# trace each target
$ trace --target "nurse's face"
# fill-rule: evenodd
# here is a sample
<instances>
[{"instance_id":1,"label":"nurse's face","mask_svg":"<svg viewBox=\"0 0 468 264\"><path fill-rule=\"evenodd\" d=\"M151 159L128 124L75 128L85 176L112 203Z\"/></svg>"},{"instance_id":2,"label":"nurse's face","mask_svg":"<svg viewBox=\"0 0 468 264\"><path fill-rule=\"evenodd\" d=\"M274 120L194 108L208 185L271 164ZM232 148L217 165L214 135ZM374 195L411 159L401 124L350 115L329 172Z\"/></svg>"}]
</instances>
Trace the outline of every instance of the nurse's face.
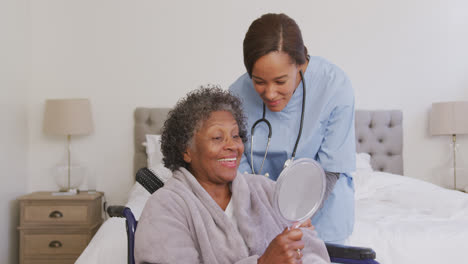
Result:
<instances>
[{"instance_id":1,"label":"nurse's face","mask_svg":"<svg viewBox=\"0 0 468 264\"><path fill-rule=\"evenodd\" d=\"M224 185L234 180L237 174L237 169L240 163L241 158L244 151L244 146L242 140L239 135L239 129L236 121L231 113L226 111L218 111L211 113L209 119L205 120L201 127L195 134L192 140L192 144L188 148L184 154L184 159L189 165L190 172L195 176L202 186L206 188L215 185Z\"/></svg>"},{"instance_id":2,"label":"nurse's face","mask_svg":"<svg viewBox=\"0 0 468 264\"><path fill-rule=\"evenodd\" d=\"M259 58L255 63L252 70L252 79L255 90L259 94L263 101L270 111L277 112L281 111L286 107L301 79L299 73L300 67L293 63L289 55L283 52L275 52L271 52Z\"/></svg>"}]
</instances>

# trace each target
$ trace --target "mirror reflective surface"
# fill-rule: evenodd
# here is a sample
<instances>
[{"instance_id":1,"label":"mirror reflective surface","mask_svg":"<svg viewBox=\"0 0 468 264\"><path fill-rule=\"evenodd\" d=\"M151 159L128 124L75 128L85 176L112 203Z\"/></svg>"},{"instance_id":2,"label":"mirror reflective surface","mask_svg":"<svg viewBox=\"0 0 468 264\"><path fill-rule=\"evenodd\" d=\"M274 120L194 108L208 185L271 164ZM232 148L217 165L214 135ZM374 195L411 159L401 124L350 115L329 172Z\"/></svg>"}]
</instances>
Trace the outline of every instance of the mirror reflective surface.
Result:
<instances>
[{"instance_id":1,"label":"mirror reflective surface","mask_svg":"<svg viewBox=\"0 0 468 264\"><path fill-rule=\"evenodd\" d=\"M283 170L278 178L276 185L274 199L274 205L279 214L285 219L291 222L297 221L301 222L311 217L319 208L323 199L325 191L326 180L324 171L318 162L312 159L306 158L302 158L293 161Z\"/></svg>"}]
</instances>

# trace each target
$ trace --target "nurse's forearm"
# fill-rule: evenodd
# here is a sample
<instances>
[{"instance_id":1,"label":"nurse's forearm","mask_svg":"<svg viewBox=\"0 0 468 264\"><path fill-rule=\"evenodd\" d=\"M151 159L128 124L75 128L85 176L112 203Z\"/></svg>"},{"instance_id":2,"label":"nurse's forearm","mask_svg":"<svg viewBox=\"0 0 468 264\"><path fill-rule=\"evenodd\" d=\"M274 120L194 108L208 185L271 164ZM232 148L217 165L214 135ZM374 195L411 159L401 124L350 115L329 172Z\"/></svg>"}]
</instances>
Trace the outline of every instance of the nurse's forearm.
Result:
<instances>
[{"instance_id":1,"label":"nurse's forearm","mask_svg":"<svg viewBox=\"0 0 468 264\"><path fill-rule=\"evenodd\" d=\"M325 171L326 177L326 188L324 198L321 203L320 208L322 208L325 202L332 191L336 183L340 176L340 173L337 173Z\"/></svg>"}]
</instances>

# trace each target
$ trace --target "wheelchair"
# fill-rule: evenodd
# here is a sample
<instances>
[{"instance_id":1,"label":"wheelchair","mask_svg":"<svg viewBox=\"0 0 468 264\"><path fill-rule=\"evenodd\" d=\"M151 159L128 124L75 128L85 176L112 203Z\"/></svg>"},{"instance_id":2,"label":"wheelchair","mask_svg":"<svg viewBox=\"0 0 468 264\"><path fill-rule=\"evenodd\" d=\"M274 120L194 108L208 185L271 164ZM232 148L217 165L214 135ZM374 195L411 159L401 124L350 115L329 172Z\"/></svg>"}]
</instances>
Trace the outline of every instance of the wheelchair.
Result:
<instances>
[{"instance_id":1,"label":"wheelchair","mask_svg":"<svg viewBox=\"0 0 468 264\"><path fill-rule=\"evenodd\" d=\"M373 249L364 247L357 247L347 246L329 243L325 243L329 255L332 263L353 264L380 264L375 260L376 254ZM120 217L126 219L127 243L128 257L128 264L135 264L134 255L134 249L135 233L137 226L137 222L130 208L123 206L108 206L107 211L110 217ZM138 170L136 177L136 181L140 183L145 189L152 193L164 185L162 181L146 168Z\"/></svg>"}]
</instances>

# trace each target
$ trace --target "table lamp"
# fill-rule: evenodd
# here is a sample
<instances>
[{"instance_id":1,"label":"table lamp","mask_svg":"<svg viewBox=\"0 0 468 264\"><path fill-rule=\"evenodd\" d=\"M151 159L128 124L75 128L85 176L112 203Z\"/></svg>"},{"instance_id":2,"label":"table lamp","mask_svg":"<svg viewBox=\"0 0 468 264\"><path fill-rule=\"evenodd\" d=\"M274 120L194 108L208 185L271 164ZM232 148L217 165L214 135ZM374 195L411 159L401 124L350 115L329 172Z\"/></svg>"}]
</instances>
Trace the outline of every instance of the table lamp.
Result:
<instances>
[{"instance_id":1,"label":"table lamp","mask_svg":"<svg viewBox=\"0 0 468 264\"><path fill-rule=\"evenodd\" d=\"M92 119L90 103L88 99L46 99L44 122L43 127L45 133L53 135L61 135L67 137L67 150L66 161L58 164L54 169L57 183L60 187L60 191L71 192L78 188L86 172L86 167L79 165L76 161L72 161L71 150L71 136L80 135L86 135L91 133L94 129ZM72 175L74 179L72 180Z\"/></svg>"},{"instance_id":2,"label":"table lamp","mask_svg":"<svg viewBox=\"0 0 468 264\"><path fill-rule=\"evenodd\" d=\"M430 134L434 136L437 135L452 135L452 151L453 165L454 189L457 189L457 149L456 136L462 134L468 134L468 101L460 101L456 102L439 102L433 103L430 116Z\"/></svg>"}]
</instances>

